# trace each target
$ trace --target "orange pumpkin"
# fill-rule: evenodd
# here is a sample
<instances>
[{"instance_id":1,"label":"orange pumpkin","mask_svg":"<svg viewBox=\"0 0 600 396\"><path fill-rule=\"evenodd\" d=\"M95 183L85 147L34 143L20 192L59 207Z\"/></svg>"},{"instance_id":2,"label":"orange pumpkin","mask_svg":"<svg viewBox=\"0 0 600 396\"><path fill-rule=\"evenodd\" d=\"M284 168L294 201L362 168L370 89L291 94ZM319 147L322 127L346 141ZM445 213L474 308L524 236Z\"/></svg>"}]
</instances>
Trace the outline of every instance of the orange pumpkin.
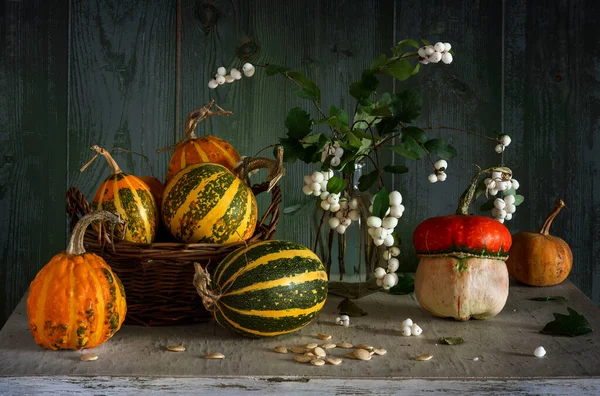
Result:
<instances>
[{"instance_id":1,"label":"orange pumpkin","mask_svg":"<svg viewBox=\"0 0 600 396\"><path fill-rule=\"evenodd\" d=\"M160 181L160 180L154 177L150 176L137 176L137 178L144 182L149 188L156 201L157 207L159 207L162 201L162 197L164 190L164 185Z\"/></svg>"},{"instance_id":2,"label":"orange pumpkin","mask_svg":"<svg viewBox=\"0 0 600 396\"><path fill-rule=\"evenodd\" d=\"M214 101L205 106L190 113L187 118L186 123L186 135L184 139L175 146L175 150L171 157L165 181L165 186L172 179L175 174L187 166L199 163L213 163L225 166L225 167L232 171L241 160L239 153L226 141L217 137L210 135L199 137L195 136L195 128L200 121L208 117L215 115L228 115L232 113L221 109L213 112L210 108L214 105Z\"/></svg>"},{"instance_id":3,"label":"orange pumpkin","mask_svg":"<svg viewBox=\"0 0 600 396\"><path fill-rule=\"evenodd\" d=\"M39 346L52 350L94 348L112 337L120 328L125 318L127 309L124 290L120 280L102 258L95 254L85 252L83 245L85 230L92 221L99 220L123 224L122 220L115 215L105 211L96 211L88 214L81 219L74 228L67 250L56 255L42 268L31 283L27 304L27 311L30 330Z\"/></svg>"},{"instance_id":4,"label":"orange pumpkin","mask_svg":"<svg viewBox=\"0 0 600 396\"><path fill-rule=\"evenodd\" d=\"M565 205L562 200L557 200L553 210L547 217L540 232L520 232L513 236L513 244L509 252L509 257L506 263L508 267L509 274L520 282L533 286L552 286L560 283L567 278L572 268L573 258L572 252L569 246L563 239L549 234L549 230L553 220Z\"/></svg>"}]
</instances>

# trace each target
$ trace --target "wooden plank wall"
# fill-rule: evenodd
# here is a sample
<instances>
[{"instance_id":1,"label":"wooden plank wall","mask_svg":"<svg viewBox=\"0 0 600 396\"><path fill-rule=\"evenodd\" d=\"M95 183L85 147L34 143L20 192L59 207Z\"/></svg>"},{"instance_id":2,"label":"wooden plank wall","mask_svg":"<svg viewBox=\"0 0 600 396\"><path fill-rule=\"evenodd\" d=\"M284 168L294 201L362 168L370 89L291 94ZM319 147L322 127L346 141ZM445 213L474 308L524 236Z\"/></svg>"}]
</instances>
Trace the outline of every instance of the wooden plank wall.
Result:
<instances>
[{"instance_id":1,"label":"wooden plank wall","mask_svg":"<svg viewBox=\"0 0 600 396\"><path fill-rule=\"evenodd\" d=\"M600 56L594 32L600 9L593 0L540 2L521 0L460 2L407 0L325 1L283 2L275 1L182 0L181 113L175 114L176 2L149 0L143 2L108 0L77 2L3 0L0 19L2 58L0 108L0 221L0 324L4 323L38 269L65 245L63 196L67 186L76 185L89 197L109 170L101 160L80 174L79 167L91 157L90 144L126 148L148 156L149 162L132 153L115 154L122 168L134 173L164 176L169 154L156 154L154 150L174 143L184 132L175 129L176 121L182 123L187 113L212 98L235 115L205 120L196 132L216 134L232 142L243 154L252 155L285 134L283 121L288 109L298 105L316 115L310 103L294 96L287 81L258 72L252 77L212 91L205 85L220 65L229 68L242 65L235 50L248 41L255 43L257 53L250 58L254 63L283 63L312 77L322 87L324 108L333 104L352 112L354 103L346 88L374 58L400 39L424 37L452 42L456 55L453 65L427 65L417 77L404 83L381 82L384 90L418 89L424 95L424 107L419 126L449 126L489 133L499 129L514 136L505 158L521 182L526 201L510 226L512 231L537 229L555 198L563 197L569 208L559 216L553 230L572 245L576 262L571 278L596 303L600 302L600 266L597 262L600 243L600 192L594 180L600 165L598 136ZM493 165L499 161L491 143L454 131L434 130L429 135L448 138L460 153L450 164L448 181L431 185L425 180L430 170L426 163L407 162L411 172L393 179L393 186L403 192L407 209L402 221L403 269L414 269L416 262L411 246L411 231L424 218L451 212L473 169L472 164ZM309 204L302 211L280 220L277 237L310 244ZM312 172L313 167L299 163L287 166L288 174L282 183L285 207L303 202L301 175ZM384 161L404 164L404 159L388 157Z\"/></svg>"}]
</instances>

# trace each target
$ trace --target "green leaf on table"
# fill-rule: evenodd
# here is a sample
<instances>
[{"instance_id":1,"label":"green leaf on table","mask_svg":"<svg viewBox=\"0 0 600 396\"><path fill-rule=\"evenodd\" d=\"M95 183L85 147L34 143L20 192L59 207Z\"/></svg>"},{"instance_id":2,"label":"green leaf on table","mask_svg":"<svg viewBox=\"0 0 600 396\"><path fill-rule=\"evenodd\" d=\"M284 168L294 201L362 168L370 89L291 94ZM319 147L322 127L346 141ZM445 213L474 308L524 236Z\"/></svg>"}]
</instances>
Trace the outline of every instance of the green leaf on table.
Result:
<instances>
[{"instance_id":1,"label":"green leaf on table","mask_svg":"<svg viewBox=\"0 0 600 396\"><path fill-rule=\"evenodd\" d=\"M432 154L436 155L441 158L445 160L449 160L457 156L457 151L454 147L447 143L445 139L430 139L425 144L425 148Z\"/></svg>"},{"instance_id":2,"label":"green leaf on table","mask_svg":"<svg viewBox=\"0 0 600 396\"><path fill-rule=\"evenodd\" d=\"M378 178L378 174L377 170L375 170L367 174L360 176L358 181L359 183L358 187L359 191L363 192L368 190L377 180Z\"/></svg>"},{"instance_id":3,"label":"green leaf on table","mask_svg":"<svg viewBox=\"0 0 600 396\"><path fill-rule=\"evenodd\" d=\"M311 80L309 78L298 72L286 71L285 75L293 80L300 86L294 90L296 94L300 97L305 99L309 99L319 101L321 96L320 90L316 84Z\"/></svg>"},{"instance_id":4,"label":"green leaf on table","mask_svg":"<svg viewBox=\"0 0 600 396\"><path fill-rule=\"evenodd\" d=\"M494 207L494 205L495 197L493 197L491 198L480 206L480 211L489 211L493 209Z\"/></svg>"},{"instance_id":5,"label":"green leaf on table","mask_svg":"<svg viewBox=\"0 0 600 396\"><path fill-rule=\"evenodd\" d=\"M272 76L279 73L284 73L291 69L289 67L274 64L270 64L266 66L265 70L265 74L268 76Z\"/></svg>"},{"instance_id":6,"label":"green leaf on table","mask_svg":"<svg viewBox=\"0 0 600 396\"><path fill-rule=\"evenodd\" d=\"M437 340L439 344L448 345L456 345L464 343L464 339L461 337L441 337Z\"/></svg>"},{"instance_id":7,"label":"green leaf on table","mask_svg":"<svg viewBox=\"0 0 600 396\"><path fill-rule=\"evenodd\" d=\"M568 315L557 313L553 313L555 320L548 323L545 326L540 332L544 334L555 335L565 335L573 337L583 335L593 331L588 321L585 317L567 306Z\"/></svg>"},{"instance_id":8,"label":"green leaf on table","mask_svg":"<svg viewBox=\"0 0 600 396\"><path fill-rule=\"evenodd\" d=\"M287 135L291 138L298 139L298 140L302 139L306 136L311 133L311 126L312 122L308 113L299 107L295 107L290 109L287 116L285 120L285 125L288 130Z\"/></svg>"},{"instance_id":9,"label":"green leaf on table","mask_svg":"<svg viewBox=\"0 0 600 396\"><path fill-rule=\"evenodd\" d=\"M331 193L339 193L344 190L347 184L347 181L338 177L339 176L334 176L329 179L329 180L327 184L327 191Z\"/></svg>"},{"instance_id":10,"label":"green leaf on table","mask_svg":"<svg viewBox=\"0 0 600 396\"><path fill-rule=\"evenodd\" d=\"M568 301L567 298L566 298L562 296L545 296L543 297L539 297L531 298L528 300L537 301Z\"/></svg>"},{"instance_id":11,"label":"green leaf on table","mask_svg":"<svg viewBox=\"0 0 600 396\"><path fill-rule=\"evenodd\" d=\"M397 61L386 66L381 69L382 72L395 78L401 81L408 79L413 73L414 68L412 64L406 59L401 60Z\"/></svg>"},{"instance_id":12,"label":"green leaf on table","mask_svg":"<svg viewBox=\"0 0 600 396\"><path fill-rule=\"evenodd\" d=\"M398 130L398 121L393 119L392 117L386 117L382 119L379 122L376 126L377 133L382 136L388 134L395 132Z\"/></svg>"},{"instance_id":13,"label":"green leaf on table","mask_svg":"<svg viewBox=\"0 0 600 396\"><path fill-rule=\"evenodd\" d=\"M386 213L389 208L389 193L384 186L375 196L373 202L373 208L372 215L378 217L382 219L384 218Z\"/></svg>"},{"instance_id":14,"label":"green leaf on table","mask_svg":"<svg viewBox=\"0 0 600 396\"><path fill-rule=\"evenodd\" d=\"M403 122L411 122L419 116L421 111L423 100L421 96L416 91L407 90L393 96L392 102L392 110L394 119Z\"/></svg>"},{"instance_id":15,"label":"green leaf on table","mask_svg":"<svg viewBox=\"0 0 600 396\"><path fill-rule=\"evenodd\" d=\"M517 195L519 194L515 195L515 200L514 205L517 206L518 206L524 202L524 196L522 195Z\"/></svg>"},{"instance_id":16,"label":"green leaf on table","mask_svg":"<svg viewBox=\"0 0 600 396\"><path fill-rule=\"evenodd\" d=\"M395 287L390 288L389 293L396 295L405 295L414 292L414 278L410 275L406 274L402 276L399 276L398 283Z\"/></svg>"},{"instance_id":17,"label":"green leaf on table","mask_svg":"<svg viewBox=\"0 0 600 396\"><path fill-rule=\"evenodd\" d=\"M348 315L350 317L355 317L366 316L368 312L366 312L360 308L354 303L347 298L343 299L337 307L340 314Z\"/></svg>"},{"instance_id":18,"label":"green leaf on table","mask_svg":"<svg viewBox=\"0 0 600 396\"><path fill-rule=\"evenodd\" d=\"M382 169L386 172L387 172L395 174L403 174L408 172L409 170L406 166L400 165L387 165Z\"/></svg>"}]
</instances>

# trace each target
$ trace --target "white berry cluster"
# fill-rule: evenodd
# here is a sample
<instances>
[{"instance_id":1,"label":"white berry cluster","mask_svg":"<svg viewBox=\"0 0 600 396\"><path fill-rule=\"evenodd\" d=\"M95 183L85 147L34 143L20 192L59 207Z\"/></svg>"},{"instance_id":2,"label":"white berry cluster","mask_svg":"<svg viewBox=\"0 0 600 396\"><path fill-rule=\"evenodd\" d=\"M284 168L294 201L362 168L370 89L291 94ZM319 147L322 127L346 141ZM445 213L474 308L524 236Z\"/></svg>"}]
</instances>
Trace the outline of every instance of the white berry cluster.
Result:
<instances>
[{"instance_id":1,"label":"white berry cluster","mask_svg":"<svg viewBox=\"0 0 600 396\"><path fill-rule=\"evenodd\" d=\"M337 141L332 145L328 142L322 152L321 161L323 164L330 155L334 156L330 159L330 165L334 167L340 165L342 156L345 150L341 147Z\"/></svg>"},{"instance_id":2,"label":"white berry cluster","mask_svg":"<svg viewBox=\"0 0 600 396\"><path fill-rule=\"evenodd\" d=\"M441 181L441 182L445 181L447 177L446 170L448 165L446 161L442 159L437 161L434 165L435 170L434 173L430 174L428 177L429 182L432 183L436 183L437 181Z\"/></svg>"},{"instance_id":3,"label":"white berry cluster","mask_svg":"<svg viewBox=\"0 0 600 396\"><path fill-rule=\"evenodd\" d=\"M390 208L383 219L376 216L369 216L367 219L367 224L369 228L368 233L372 237L375 246L379 246L384 245L389 247L394 245L393 231L398 223L398 219L402 216L405 209L404 205L402 205L402 195L397 191L393 191L389 193L389 202ZM372 213L372 204L369 208L369 212Z\"/></svg>"},{"instance_id":4,"label":"white berry cluster","mask_svg":"<svg viewBox=\"0 0 600 396\"><path fill-rule=\"evenodd\" d=\"M350 323L350 320L348 315L342 315L338 317L337 316L335 323L342 326L348 327Z\"/></svg>"},{"instance_id":5,"label":"white berry cluster","mask_svg":"<svg viewBox=\"0 0 600 396\"><path fill-rule=\"evenodd\" d=\"M408 318L403 321L401 325L402 331L402 335L405 336L409 336L413 335L418 336L422 334L422 328L418 325L415 323L413 323L412 319Z\"/></svg>"},{"instance_id":6,"label":"white berry cluster","mask_svg":"<svg viewBox=\"0 0 600 396\"><path fill-rule=\"evenodd\" d=\"M515 199L516 199L514 194L505 194L503 198L496 198L494 202L494 207L491 212L493 217L501 223L511 220L513 215L516 211ZM515 179L505 180L501 178L502 173L497 171L498 172L492 172L492 178L485 178L485 182L488 195L495 196L500 192L511 190L515 191L520 187L519 182Z\"/></svg>"},{"instance_id":7,"label":"white berry cluster","mask_svg":"<svg viewBox=\"0 0 600 396\"><path fill-rule=\"evenodd\" d=\"M447 43L438 42L434 45L429 45L422 47L418 50L419 59L422 64L435 63L441 61L446 64L450 64L453 60L452 54L449 52L452 48L451 44Z\"/></svg>"},{"instance_id":8,"label":"white berry cluster","mask_svg":"<svg viewBox=\"0 0 600 396\"><path fill-rule=\"evenodd\" d=\"M316 171L311 174L313 175L305 175L303 179L305 184L302 190L305 195L321 196L322 192L326 192L327 183L333 175L333 171L330 170L325 172Z\"/></svg>"},{"instance_id":9,"label":"white berry cluster","mask_svg":"<svg viewBox=\"0 0 600 396\"><path fill-rule=\"evenodd\" d=\"M231 83L236 80L240 80L242 78L242 74L237 68L232 68L228 75L225 67L221 66L217 70L215 77L208 82L208 86L210 89L214 89L218 86L227 83ZM242 68L243 73L247 77L252 77L255 72L255 67L249 63L245 63Z\"/></svg>"},{"instance_id":10,"label":"white berry cluster","mask_svg":"<svg viewBox=\"0 0 600 396\"><path fill-rule=\"evenodd\" d=\"M499 144L496 145L495 148L496 153L500 154L500 153L504 152L505 148L511 143L511 139L509 135L500 135L498 139Z\"/></svg>"},{"instance_id":11,"label":"white berry cluster","mask_svg":"<svg viewBox=\"0 0 600 396\"><path fill-rule=\"evenodd\" d=\"M396 246L391 246L383 253L383 257L387 262L387 268L377 267L374 274L376 279L377 286L382 287L387 290L394 286L398 283L398 276L396 273L399 267L399 261L396 257L400 254L400 249Z\"/></svg>"},{"instance_id":12,"label":"white berry cluster","mask_svg":"<svg viewBox=\"0 0 600 396\"><path fill-rule=\"evenodd\" d=\"M325 210L330 210L331 212L335 212L335 216L329 218L328 223L330 227L340 234L344 234L346 230L352 223L352 221L357 221L360 217L358 206L358 201L354 198L349 200L344 197L341 201L338 194L328 193L326 192L321 195L322 202L321 207Z\"/></svg>"}]
</instances>

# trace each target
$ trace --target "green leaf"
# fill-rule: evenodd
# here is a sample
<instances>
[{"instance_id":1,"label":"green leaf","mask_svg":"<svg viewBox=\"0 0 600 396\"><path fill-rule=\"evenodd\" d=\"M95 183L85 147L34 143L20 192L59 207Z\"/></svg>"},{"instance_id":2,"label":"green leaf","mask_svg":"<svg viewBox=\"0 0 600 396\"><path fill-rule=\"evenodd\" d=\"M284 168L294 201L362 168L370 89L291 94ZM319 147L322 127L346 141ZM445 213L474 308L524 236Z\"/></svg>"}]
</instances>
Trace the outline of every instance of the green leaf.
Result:
<instances>
[{"instance_id":1,"label":"green leaf","mask_svg":"<svg viewBox=\"0 0 600 396\"><path fill-rule=\"evenodd\" d=\"M518 206L524 202L524 196L522 195L515 195L515 201L514 205L517 206Z\"/></svg>"},{"instance_id":2,"label":"green leaf","mask_svg":"<svg viewBox=\"0 0 600 396\"><path fill-rule=\"evenodd\" d=\"M414 292L414 278L406 273L404 276L399 277L397 286L390 288L389 293L396 295L405 295Z\"/></svg>"},{"instance_id":3,"label":"green leaf","mask_svg":"<svg viewBox=\"0 0 600 396\"><path fill-rule=\"evenodd\" d=\"M382 169L386 172L397 174L403 174L408 172L409 170L406 166L400 165L387 165Z\"/></svg>"},{"instance_id":4,"label":"green leaf","mask_svg":"<svg viewBox=\"0 0 600 396\"><path fill-rule=\"evenodd\" d=\"M354 303L347 298L343 299L337 307L340 314L344 314L350 317L355 317L366 316L368 312L366 312L360 308Z\"/></svg>"},{"instance_id":5,"label":"green leaf","mask_svg":"<svg viewBox=\"0 0 600 396\"><path fill-rule=\"evenodd\" d=\"M369 98L372 93L376 90L379 84L379 81L372 70L367 69L363 71L361 76L361 80L350 85L350 94L358 100L360 101Z\"/></svg>"},{"instance_id":6,"label":"green leaf","mask_svg":"<svg viewBox=\"0 0 600 396\"><path fill-rule=\"evenodd\" d=\"M421 67L421 63L419 63L421 62L417 63L413 70L412 74L414 75L418 73L419 72Z\"/></svg>"},{"instance_id":7,"label":"green leaf","mask_svg":"<svg viewBox=\"0 0 600 396\"><path fill-rule=\"evenodd\" d=\"M339 193L344 190L347 184L347 181L338 177L339 176L334 176L329 179L329 180L327 184L327 191L331 193Z\"/></svg>"},{"instance_id":8,"label":"green leaf","mask_svg":"<svg viewBox=\"0 0 600 396\"><path fill-rule=\"evenodd\" d=\"M475 194L475 200L479 198L482 195L486 193L487 189L487 187L484 179L483 179L479 181L476 187Z\"/></svg>"},{"instance_id":9,"label":"green leaf","mask_svg":"<svg viewBox=\"0 0 600 396\"><path fill-rule=\"evenodd\" d=\"M297 72L288 71L284 74L292 79L302 87L300 88L296 88L295 92L299 97L312 100L319 101L321 96L320 90L316 84L311 80L302 74Z\"/></svg>"},{"instance_id":10,"label":"green leaf","mask_svg":"<svg viewBox=\"0 0 600 396\"><path fill-rule=\"evenodd\" d=\"M411 122L419 116L422 108L422 97L415 91L406 90L398 94L394 95L392 102L393 117L397 120L403 122Z\"/></svg>"},{"instance_id":11,"label":"green leaf","mask_svg":"<svg viewBox=\"0 0 600 396\"><path fill-rule=\"evenodd\" d=\"M410 47L417 48L417 49L421 47L417 40L411 39L406 39L401 41L395 46L398 47L403 48L408 46Z\"/></svg>"},{"instance_id":12,"label":"green leaf","mask_svg":"<svg viewBox=\"0 0 600 396\"><path fill-rule=\"evenodd\" d=\"M420 152L414 151L410 149L403 146L390 146L389 148L396 153L406 158L414 160L418 160L422 158L423 155L420 154Z\"/></svg>"},{"instance_id":13,"label":"green leaf","mask_svg":"<svg viewBox=\"0 0 600 396\"><path fill-rule=\"evenodd\" d=\"M409 159L418 160L427 154L427 153L419 143L422 141L427 139L423 132L419 128L413 127L403 128L403 132L400 138L400 145L390 147L393 151Z\"/></svg>"},{"instance_id":14,"label":"green leaf","mask_svg":"<svg viewBox=\"0 0 600 396\"><path fill-rule=\"evenodd\" d=\"M426 45L432 45L429 41L425 39L421 39L422 43Z\"/></svg>"},{"instance_id":15,"label":"green leaf","mask_svg":"<svg viewBox=\"0 0 600 396\"><path fill-rule=\"evenodd\" d=\"M411 126L409 127L402 128L403 135L404 134L408 134L407 138L410 137L416 140L420 143L425 143L428 141L428 137L425 134L423 130L417 127Z\"/></svg>"},{"instance_id":16,"label":"green leaf","mask_svg":"<svg viewBox=\"0 0 600 396\"><path fill-rule=\"evenodd\" d=\"M448 345L455 345L462 344L464 343L464 339L460 337L441 337L437 340L439 344Z\"/></svg>"},{"instance_id":17,"label":"green leaf","mask_svg":"<svg viewBox=\"0 0 600 396\"><path fill-rule=\"evenodd\" d=\"M531 298L528 300L537 301L568 301L567 298L566 298L562 296L545 296L543 297L539 297Z\"/></svg>"},{"instance_id":18,"label":"green leaf","mask_svg":"<svg viewBox=\"0 0 600 396\"><path fill-rule=\"evenodd\" d=\"M504 191L503 192L503 196L512 195L516 195L516 190L512 188L509 189Z\"/></svg>"},{"instance_id":19,"label":"green leaf","mask_svg":"<svg viewBox=\"0 0 600 396\"><path fill-rule=\"evenodd\" d=\"M381 119L379 123L376 126L377 131L379 135L384 136L382 135L390 134L396 131L399 125L398 126L398 121L393 119L392 117L388 117Z\"/></svg>"},{"instance_id":20,"label":"green leaf","mask_svg":"<svg viewBox=\"0 0 600 396\"><path fill-rule=\"evenodd\" d=\"M387 58L385 54L382 54L377 57L378 58L373 59L372 63L371 64L370 69L374 71L378 71L382 66L384 66L387 61Z\"/></svg>"},{"instance_id":21,"label":"green leaf","mask_svg":"<svg viewBox=\"0 0 600 396\"><path fill-rule=\"evenodd\" d=\"M377 180L378 178L378 174L377 170L376 170L367 174L361 175L358 181L359 183L358 187L359 191L363 192L368 190Z\"/></svg>"},{"instance_id":22,"label":"green leaf","mask_svg":"<svg viewBox=\"0 0 600 396\"><path fill-rule=\"evenodd\" d=\"M330 111L330 116L335 116L339 121L342 125L348 125L349 121L349 119L348 115L343 109L339 109L333 105L331 105L330 108L329 113Z\"/></svg>"},{"instance_id":23,"label":"green leaf","mask_svg":"<svg viewBox=\"0 0 600 396\"><path fill-rule=\"evenodd\" d=\"M545 326L540 332L543 334L556 335L565 335L573 337L583 335L593 331L588 321L585 317L567 306L568 315L553 313L555 320L548 323Z\"/></svg>"},{"instance_id":24,"label":"green leaf","mask_svg":"<svg viewBox=\"0 0 600 396\"><path fill-rule=\"evenodd\" d=\"M401 81L408 79L413 73L414 68L410 62L406 59L402 59L393 63L388 66L384 67L381 71L384 73L389 75Z\"/></svg>"},{"instance_id":25,"label":"green leaf","mask_svg":"<svg viewBox=\"0 0 600 396\"><path fill-rule=\"evenodd\" d=\"M280 144L284 150L284 154L283 158L284 162L295 163L298 158L303 155L304 149L301 143L297 140L289 138L280 138ZM276 147L274 150L274 155L276 155Z\"/></svg>"},{"instance_id":26,"label":"green leaf","mask_svg":"<svg viewBox=\"0 0 600 396\"><path fill-rule=\"evenodd\" d=\"M452 158L456 157L457 153L456 149L454 147L447 143L445 139L430 139L425 144L425 149L431 153L438 156L443 159L448 160L452 159Z\"/></svg>"},{"instance_id":27,"label":"green leaf","mask_svg":"<svg viewBox=\"0 0 600 396\"><path fill-rule=\"evenodd\" d=\"M370 115L372 116L387 117L392 115L389 104L376 104L376 106L367 108L365 108L365 112Z\"/></svg>"},{"instance_id":28,"label":"green leaf","mask_svg":"<svg viewBox=\"0 0 600 396\"><path fill-rule=\"evenodd\" d=\"M372 215L383 219L389 207L389 193L384 186L375 196L373 202L373 208Z\"/></svg>"},{"instance_id":29,"label":"green leaf","mask_svg":"<svg viewBox=\"0 0 600 396\"><path fill-rule=\"evenodd\" d=\"M490 198L487 202L483 203L480 207L480 211L489 211L494 208L494 204L495 198Z\"/></svg>"},{"instance_id":30,"label":"green leaf","mask_svg":"<svg viewBox=\"0 0 600 396\"><path fill-rule=\"evenodd\" d=\"M302 139L306 136L311 133L311 120L309 114L305 111L299 107L295 107L290 110L285 120L285 125L288 130L287 135L291 138L298 139L298 140Z\"/></svg>"},{"instance_id":31,"label":"green leaf","mask_svg":"<svg viewBox=\"0 0 600 396\"><path fill-rule=\"evenodd\" d=\"M289 70L291 69L287 67L279 65L271 64L270 64L266 66L265 70L265 74L268 76L272 76L279 73L284 73Z\"/></svg>"}]
</instances>

